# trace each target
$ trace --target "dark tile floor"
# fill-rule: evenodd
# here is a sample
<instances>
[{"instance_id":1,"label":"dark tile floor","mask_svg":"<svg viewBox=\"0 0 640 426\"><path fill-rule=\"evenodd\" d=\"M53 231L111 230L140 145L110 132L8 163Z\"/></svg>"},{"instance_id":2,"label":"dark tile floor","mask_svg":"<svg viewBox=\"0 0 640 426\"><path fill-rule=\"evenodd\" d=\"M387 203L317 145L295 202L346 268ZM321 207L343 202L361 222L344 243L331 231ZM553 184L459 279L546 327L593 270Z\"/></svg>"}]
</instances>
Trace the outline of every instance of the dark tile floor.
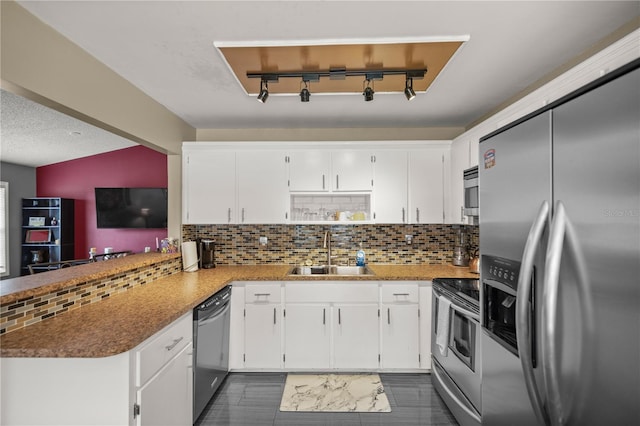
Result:
<instances>
[{"instance_id":1,"label":"dark tile floor","mask_svg":"<svg viewBox=\"0 0 640 426\"><path fill-rule=\"evenodd\" d=\"M392 411L388 413L308 413L280 412L279 407L287 373L231 373L203 412L195 426L286 425L321 425L352 426L371 425L380 426L397 425L428 426L432 425L445 426L456 426L457 422L431 384L431 376L427 374L380 374Z\"/></svg>"}]
</instances>

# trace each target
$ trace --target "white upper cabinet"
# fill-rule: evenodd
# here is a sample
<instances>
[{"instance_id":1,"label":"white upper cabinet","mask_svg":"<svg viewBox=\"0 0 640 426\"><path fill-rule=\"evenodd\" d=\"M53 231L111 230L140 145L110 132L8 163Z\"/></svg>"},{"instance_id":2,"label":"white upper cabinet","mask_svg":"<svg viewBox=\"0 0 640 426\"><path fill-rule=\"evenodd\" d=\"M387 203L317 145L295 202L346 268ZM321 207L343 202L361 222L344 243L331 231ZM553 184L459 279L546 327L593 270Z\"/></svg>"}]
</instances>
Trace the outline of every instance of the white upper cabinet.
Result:
<instances>
[{"instance_id":1,"label":"white upper cabinet","mask_svg":"<svg viewBox=\"0 0 640 426\"><path fill-rule=\"evenodd\" d=\"M371 191L373 174L372 157L368 151L356 150L335 150L310 149L291 151L288 156L289 172L289 190L293 192L322 192L335 191L348 192Z\"/></svg>"},{"instance_id":2,"label":"white upper cabinet","mask_svg":"<svg viewBox=\"0 0 640 426\"><path fill-rule=\"evenodd\" d=\"M408 158L407 151L377 151L374 156L374 166L375 170L374 183L374 206L373 219L378 223L400 224L408 222Z\"/></svg>"},{"instance_id":3,"label":"white upper cabinet","mask_svg":"<svg viewBox=\"0 0 640 426\"><path fill-rule=\"evenodd\" d=\"M331 155L329 151L325 151L313 149L311 150L303 150L290 152L287 157L289 169L289 191L312 192L329 191L330 167Z\"/></svg>"},{"instance_id":4,"label":"white upper cabinet","mask_svg":"<svg viewBox=\"0 0 640 426\"><path fill-rule=\"evenodd\" d=\"M331 189L334 191L342 191L346 192L355 191L372 191L373 169L373 159L371 153L366 151L350 150L343 151L333 151L331 154Z\"/></svg>"},{"instance_id":5,"label":"white upper cabinet","mask_svg":"<svg viewBox=\"0 0 640 426\"><path fill-rule=\"evenodd\" d=\"M446 161L449 147L435 147L430 149L420 150L413 150L409 152L409 173L408 186L409 194L409 223L416 224L444 223L445 215L445 185Z\"/></svg>"},{"instance_id":6,"label":"white upper cabinet","mask_svg":"<svg viewBox=\"0 0 640 426\"><path fill-rule=\"evenodd\" d=\"M260 150L237 151L238 212L238 223L245 224L272 224L285 223L288 218L288 200L285 155L283 151Z\"/></svg>"},{"instance_id":7,"label":"white upper cabinet","mask_svg":"<svg viewBox=\"0 0 640 426\"><path fill-rule=\"evenodd\" d=\"M457 201L449 201L449 181L451 176L459 176L461 186L462 167L459 173L449 172L450 141L422 141L394 142L386 141L362 143L329 143L325 146L317 143L274 143L184 142L183 147L183 224L279 224L308 222L417 224L444 223L445 212ZM465 167L469 162L468 147L463 150L467 155L464 159ZM460 156L454 156L454 166L459 166Z\"/></svg>"},{"instance_id":8,"label":"white upper cabinet","mask_svg":"<svg viewBox=\"0 0 640 426\"><path fill-rule=\"evenodd\" d=\"M183 177L182 181L183 187L183 224L221 224L234 223L237 216L236 207L236 175L235 162L236 154L232 151L205 149L184 149L183 150Z\"/></svg>"}]
</instances>

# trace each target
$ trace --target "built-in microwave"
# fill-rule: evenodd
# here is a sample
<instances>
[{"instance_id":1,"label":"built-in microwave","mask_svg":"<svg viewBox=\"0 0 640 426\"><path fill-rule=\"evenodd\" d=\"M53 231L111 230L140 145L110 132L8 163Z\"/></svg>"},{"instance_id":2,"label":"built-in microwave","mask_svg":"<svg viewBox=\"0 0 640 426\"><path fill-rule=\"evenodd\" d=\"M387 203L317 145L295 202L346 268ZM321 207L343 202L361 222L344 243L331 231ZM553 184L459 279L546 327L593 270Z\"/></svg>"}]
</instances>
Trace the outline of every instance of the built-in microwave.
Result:
<instances>
[{"instance_id":1,"label":"built-in microwave","mask_svg":"<svg viewBox=\"0 0 640 426\"><path fill-rule=\"evenodd\" d=\"M467 169L463 171L464 193L464 200L463 215L470 217L470 221L477 223L479 212L479 192L478 169L476 165L475 167Z\"/></svg>"}]
</instances>

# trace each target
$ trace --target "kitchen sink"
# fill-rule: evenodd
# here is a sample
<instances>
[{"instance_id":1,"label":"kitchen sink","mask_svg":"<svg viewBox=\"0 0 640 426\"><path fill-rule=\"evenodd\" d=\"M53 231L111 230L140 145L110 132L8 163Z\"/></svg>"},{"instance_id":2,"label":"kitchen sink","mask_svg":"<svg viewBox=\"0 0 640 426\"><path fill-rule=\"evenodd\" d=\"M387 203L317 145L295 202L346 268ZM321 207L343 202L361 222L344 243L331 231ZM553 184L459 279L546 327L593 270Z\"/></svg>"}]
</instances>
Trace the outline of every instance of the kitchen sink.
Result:
<instances>
[{"instance_id":1,"label":"kitchen sink","mask_svg":"<svg viewBox=\"0 0 640 426\"><path fill-rule=\"evenodd\" d=\"M368 266L355 266L319 265L317 266L299 266L293 267L289 273L289 275L313 275L336 276L350 276L375 275Z\"/></svg>"}]
</instances>

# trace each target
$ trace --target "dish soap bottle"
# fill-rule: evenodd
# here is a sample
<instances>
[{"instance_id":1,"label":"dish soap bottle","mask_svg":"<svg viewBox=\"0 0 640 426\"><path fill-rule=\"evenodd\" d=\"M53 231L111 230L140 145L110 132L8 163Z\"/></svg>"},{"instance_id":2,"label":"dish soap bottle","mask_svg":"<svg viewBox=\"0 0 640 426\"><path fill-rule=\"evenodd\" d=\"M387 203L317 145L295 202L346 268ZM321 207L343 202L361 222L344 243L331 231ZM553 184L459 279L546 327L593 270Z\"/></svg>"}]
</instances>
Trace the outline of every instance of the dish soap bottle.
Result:
<instances>
[{"instance_id":1,"label":"dish soap bottle","mask_svg":"<svg viewBox=\"0 0 640 426\"><path fill-rule=\"evenodd\" d=\"M361 266L361 267L365 266L365 253L363 249L362 248L362 243L360 243L360 249L357 251L356 256L356 266Z\"/></svg>"}]
</instances>

